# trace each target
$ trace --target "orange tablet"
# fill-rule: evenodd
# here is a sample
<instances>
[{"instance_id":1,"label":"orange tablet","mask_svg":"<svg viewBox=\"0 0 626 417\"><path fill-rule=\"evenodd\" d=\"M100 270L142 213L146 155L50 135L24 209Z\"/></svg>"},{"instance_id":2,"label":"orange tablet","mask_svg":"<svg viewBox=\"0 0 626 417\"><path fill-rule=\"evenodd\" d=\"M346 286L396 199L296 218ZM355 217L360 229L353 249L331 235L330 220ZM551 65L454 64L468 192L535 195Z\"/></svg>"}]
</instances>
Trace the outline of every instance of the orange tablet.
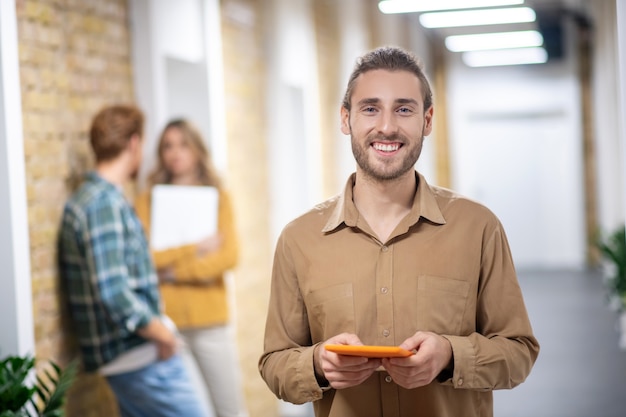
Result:
<instances>
[{"instance_id":1,"label":"orange tablet","mask_svg":"<svg viewBox=\"0 0 626 417\"><path fill-rule=\"evenodd\" d=\"M359 356L372 358L395 357L407 357L413 355L414 352L395 346L383 346L361 345L346 345L326 344L325 349L342 355Z\"/></svg>"}]
</instances>

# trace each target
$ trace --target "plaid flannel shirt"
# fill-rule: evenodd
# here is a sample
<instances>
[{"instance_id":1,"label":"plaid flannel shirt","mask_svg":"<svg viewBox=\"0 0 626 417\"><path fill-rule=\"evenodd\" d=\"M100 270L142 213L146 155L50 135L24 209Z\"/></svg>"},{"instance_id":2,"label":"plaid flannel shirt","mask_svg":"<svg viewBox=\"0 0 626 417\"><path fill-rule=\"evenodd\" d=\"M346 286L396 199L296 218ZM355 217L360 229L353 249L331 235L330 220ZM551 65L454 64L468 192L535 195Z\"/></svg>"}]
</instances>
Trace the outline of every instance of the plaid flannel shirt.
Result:
<instances>
[{"instance_id":1,"label":"plaid flannel shirt","mask_svg":"<svg viewBox=\"0 0 626 417\"><path fill-rule=\"evenodd\" d=\"M160 313L160 302L157 276L150 256L149 247L141 225L134 211L118 188L93 172L89 172L81 186L70 198L65 205L59 239L59 262L61 278L69 303L70 312L78 338L86 371L94 371L130 349L147 341L135 332Z\"/></svg>"}]
</instances>

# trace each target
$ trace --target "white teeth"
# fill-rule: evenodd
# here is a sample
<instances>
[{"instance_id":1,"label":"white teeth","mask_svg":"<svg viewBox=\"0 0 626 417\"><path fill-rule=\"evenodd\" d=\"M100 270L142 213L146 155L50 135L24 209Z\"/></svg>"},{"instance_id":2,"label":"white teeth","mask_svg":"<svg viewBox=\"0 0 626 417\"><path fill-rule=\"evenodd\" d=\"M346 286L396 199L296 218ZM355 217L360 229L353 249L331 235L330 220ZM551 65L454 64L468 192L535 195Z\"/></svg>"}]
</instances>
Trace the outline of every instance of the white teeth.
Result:
<instances>
[{"instance_id":1,"label":"white teeth","mask_svg":"<svg viewBox=\"0 0 626 417\"><path fill-rule=\"evenodd\" d=\"M385 152L392 152L398 150L400 146L399 144L390 144L376 143L372 146L377 150Z\"/></svg>"}]
</instances>

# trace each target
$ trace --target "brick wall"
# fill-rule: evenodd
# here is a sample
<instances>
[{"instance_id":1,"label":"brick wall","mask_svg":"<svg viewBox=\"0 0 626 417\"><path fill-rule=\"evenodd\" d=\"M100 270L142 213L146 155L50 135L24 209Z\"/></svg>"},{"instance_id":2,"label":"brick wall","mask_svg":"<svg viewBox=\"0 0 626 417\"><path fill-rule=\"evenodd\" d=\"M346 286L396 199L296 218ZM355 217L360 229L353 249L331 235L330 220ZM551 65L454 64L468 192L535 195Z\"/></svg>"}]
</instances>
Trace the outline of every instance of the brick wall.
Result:
<instances>
[{"instance_id":1,"label":"brick wall","mask_svg":"<svg viewBox=\"0 0 626 417\"><path fill-rule=\"evenodd\" d=\"M133 98L126 2L121 0L17 0L16 5L18 24L19 56L24 129L24 144L32 277L33 307L35 326L36 355L40 364L50 359L63 363L77 355L76 348L66 324L56 265L56 239L63 204L85 170L93 165L87 138L87 131L92 115L102 106L116 102L130 102ZM82 375L70 394L68 404L68 416L116 416L115 403L108 388L99 377Z\"/></svg>"},{"instance_id":2,"label":"brick wall","mask_svg":"<svg viewBox=\"0 0 626 417\"><path fill-rule=\"evenodd\" d=\"M268 195L267 139L265 110L265 96L266 72L264 50L264 20L262 0L223 0L222 5L222 29L223 43L229 166L228 184L232 191L235 211L241 243L240 261L234 277L239 347L245 393L251 417L277 416L277 402L259 375L257 364L262 351L264 324L268 301L271 264L273 249L269 243L270 230L268 222L270 206Z\"/></svg>"}]
</instances>

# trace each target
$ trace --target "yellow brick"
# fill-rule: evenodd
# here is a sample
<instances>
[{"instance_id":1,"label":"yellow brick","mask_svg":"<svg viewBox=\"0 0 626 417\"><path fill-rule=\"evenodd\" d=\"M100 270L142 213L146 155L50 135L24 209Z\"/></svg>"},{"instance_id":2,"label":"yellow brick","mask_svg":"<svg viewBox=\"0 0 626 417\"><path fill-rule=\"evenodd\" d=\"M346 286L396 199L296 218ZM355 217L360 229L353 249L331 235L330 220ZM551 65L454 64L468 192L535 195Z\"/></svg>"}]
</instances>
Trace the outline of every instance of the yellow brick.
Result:
<instances>
[{"instance_id":1,"label":"yellow brick","mask_svg":"<svg viewBox=\"0 0 626 417\"><path fill-rule=\"evenodd\" d=\"M54 59L55 51L52 51L44 47L20 41L19 46L19 52L20 64L27 65L27 66L31 65L38 68L54 63Z\"/></svg>"},{"instance_id":2,"label":"yellow brick","mask_svg":"<svg viewBox=\"0 0 626 417\"><path fill-rule=\"evenodd\" d=\"M22 96L22 106L24 109L43 110L52 110L58 108L58 98L55 94L47 92L29 91Z\"/></svg>"},{"instance_id":3,"label":"yellow brick","mask_svg":"<svg viewBox=\"0 0 626 417\"><path fill-rule=\"evenodd\" d=\"M77 110L83 108L85 104L85 97L81 96L74 95L69 97L68 101L68 105L71 110Z\"/></svg>"},{"instance_id":4,"label":"yellow brick","mask_svg":"<svg viewBox=\"0 0 626 417\"><path fill-rule=\"evenodd\" d=\"M60 72L55 72L55 84L57 88L65 90L69 86L70 82L69 81L69 77L67 73L58 71Z\"/></svg>"},{"instance_id":5,"label":"yellow brick","mask_svg":"<svg viewBox=\"0 0 626 417\"><path fill-rule=\"evenodd\" d=\"M42 293L39 298L38 303L40 303L40 316L44 316L46 314L56 315L59 313L60 301L56 293L52 291L48 293ZM58 323L58 317L55 317L54 323L47 328L52 328L54 324Z\"/></svg>"},{"instance_id":6,"label":"yellow brick","mask_svg":"<svg viewBox=\"0 0 626 417\"><path fill-rule=\"evenodd\" d=\"M45 247L41 249L32 251L31 256L31 268L40 271L50 271L55 265L54 252ZM53 281L49 279L40 278L38 282L40 284L46 284L46 286L50 285ZM40 292L42 288L38 286L38 292ZM35 291L33 288L33 294Z\"/></svg>"},{"instance_id":7,"label":"yellow brick","mask_svg":"<svg viewBox=\"0 0 626 417\"><path fill-rule=\"evenodd\" d=\"M30 139L36 141L42 138L49 130L47 125L51 117L41 113L23 113L23 123L24 135L30 137ZM33 97L27 97L25 93L22 97L23 99L23 108L29 108L31 105L30 99ZM29 101L24 101L24 99L28 99Z\"/></svg>"},{"instance_id":8,"label":"yellow brick","mask_svg":"<svg viewBox=\"0 0 626 417\"><path fill-rule=\"evenodd\" d=\"M32 250L36 248L48 248L48 250L54 250L56 243L58 225L60 220L60 215L56 216L56 223L50 224L46 227L38 227L47 220L49 210L44 208L41 215L42 219L41 223L37 224L29 224L30 229L29 230L30 246ZM29 211L29 219L31 213L35 210L31 209Z\"/></svg>"},{"instance_id":9,"label":"yellow brick","mask_svg":"<svg viewBox=\"0 0 626 417\"><path fill-rule=\"evenodd\" d=\"M26 159L27 159L37 154L39 141L38 140L34 140L29 136L25 134L24 141L24 155ZM26 133L28 129L25 127L33 125L24 121L24 132Z\"/></svg>"},{"instance_id":10,"label":"yellow brick","mask_svg":"<svg viewBox=\"0 0 626 417\"><path fill-rule=\"evenodd\" d=\"M107 26L107 24L102 18L94 16L83 16L79 24L81 29L89 33L100 34L104 33Z\"/></svg>"},{"instance_id":11,"label":"yellow brick","mask_svg":"<svg viewBox=\"0 0 626 417\"><path fill-rule=\"evenodd\" d=\"M45 172L45 168L38 157L39 156L34 156L25 160L25 167L30 177L36 179L43 177Z\"/></svg>"},{"instance_id":12,"label":"yellow brick","mask_svg":"<svg viewBox=\"0 0 626 417\"><path fill-rule=\"evenodd\" d=\"M60 46L62 43L63 35L60 29L55 27L44 27L40 32L41 37L37 40L53 48Z\"/></svg>"},{"instance_id":13,"label":"yellow brick","mask_svg":"<svg viewBox=\"0 0 626 417\"><path fill-rule=\"evenodd\" d=\"M29 225L34 225L41 224L44 220L46 217L46 208L41 206L42 205L38 205L29 208L29 216L28 214L29 221Z\"/></svg>"},{"instance_id":14,"label":"yellow brick","mask_svg":"<svg viewBox=\"0 0 626 417\"><path fill-rule=\"evenodd\" d=\"M57 288L57 281L53 275L47 274L47 278L43 277L37 279L33 278L31 285L31 288L33 295L36 295L43 292L55 292ZM49 251L48 257L52 258L54 254ZM31 268L35 268L37 267L31 264ZM31 263L36 264L36 260ZM43 252L42 250L38 252Z\"/></svg>"},{"instance_id":15,"label":"yellow brick","mask_svg":"<svg viewBox=\"0 0 626 417\"><path fill-rule=\"evenodd\" d=\"M55 12L52 7L44 2L38 1L26 1L23 10L24 16L33 20L39 21L43 23L53 23L54 21Z\"/></svg>"}]
</instances>

